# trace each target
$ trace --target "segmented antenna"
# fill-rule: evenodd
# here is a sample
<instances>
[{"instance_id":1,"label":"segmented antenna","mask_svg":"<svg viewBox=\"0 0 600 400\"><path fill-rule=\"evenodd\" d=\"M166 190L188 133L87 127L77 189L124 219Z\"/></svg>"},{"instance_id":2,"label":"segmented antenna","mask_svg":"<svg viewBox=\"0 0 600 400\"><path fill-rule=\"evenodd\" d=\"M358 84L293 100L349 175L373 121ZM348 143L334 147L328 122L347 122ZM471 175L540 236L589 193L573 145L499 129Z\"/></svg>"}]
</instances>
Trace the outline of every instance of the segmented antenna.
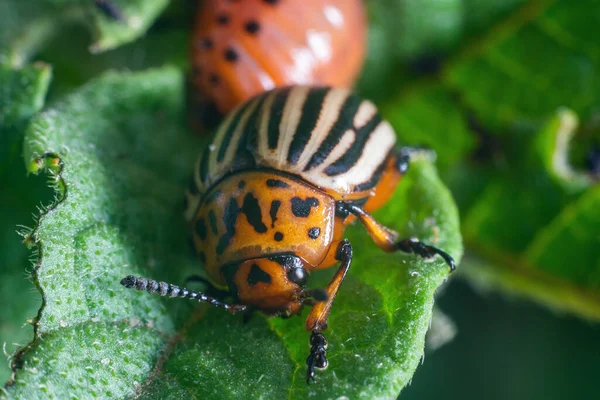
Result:
<instances>
[{"instance_id":1,"label":"segmented antenna","mask_svg":"<svg viewBox=\"0 0 600 400\"><path fill-rule=\"evenodd\" d=\"M188 289L164 282L159 282L154 280L141 277L137 277L130 275L121 280L121 284L126 287L136 289L140 291L146 291L152 294L156 293L161 296L187 298L200 301L198 302L206 302L216 307L220 307L225 309L233 314L246 310L247 306L238 304L227 304L215 298L199 292L188 290Z\"/></svg>"}]
</instances>

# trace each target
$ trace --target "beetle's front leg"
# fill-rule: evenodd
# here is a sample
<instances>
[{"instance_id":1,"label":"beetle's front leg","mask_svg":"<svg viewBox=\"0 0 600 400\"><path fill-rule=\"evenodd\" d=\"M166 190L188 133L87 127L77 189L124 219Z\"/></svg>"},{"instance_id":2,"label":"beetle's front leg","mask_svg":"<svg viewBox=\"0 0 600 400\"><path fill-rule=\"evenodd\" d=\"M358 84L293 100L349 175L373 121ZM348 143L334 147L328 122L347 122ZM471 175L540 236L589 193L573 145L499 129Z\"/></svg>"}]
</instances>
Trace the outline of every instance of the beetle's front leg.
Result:
<instances>
[{"instance_id":1,"label":"beetle's front leg","mask_svg":"<svg viewBox=\"0 0 600 400\"><path fill-rule=\"evenodd\" d=\"M310 345L311 349L306 362L307 366L307 382L312 381L316 383L315 376L315 368L326 368L328 363L326 357L327 341L322 333L327 327L327 320L335 297L348 271L351 264L353 252L351 244L348 240L344 240L339 243L336 258L342 263L334 276L325 289L327 296L327 301L317 302L311 311L307 319L306 324L307 331L311 331Z\"/></svg>"},{"instance_id":2,"label":"beetle's front leg","mask_svg":"<svg viewBox=\"0 0 600 400\"><path fill-rule=\"evenodd\" d=\"M338 202L338 207L347 212L356 216L365 227L367 231L378 247L386 251L390 252L399 250L408 253L413 253L425 258L430 258L436 255L441 256L450 268L450 272L454 271L456 267L454 259L447 253L435 247L424 243L415 238L397 240L397 233L389 229L375 220L371 215L358 206L350 203Z\"/></svg>"},{"instance_id":3,"label":"beetle's front leg","mask_svg":"<svg viewBox=\"0 0 600 400\"><path fill-rule=\"evenodd\" d=\"M307 366L307 383L310 383L311 380L316 383L315 374L315 368L323 369L327 367L328 363L326 356L327 340L321 332L314 330L311 335L310 342L311 350L306 362Z\"/></svg>"}]
</instances>

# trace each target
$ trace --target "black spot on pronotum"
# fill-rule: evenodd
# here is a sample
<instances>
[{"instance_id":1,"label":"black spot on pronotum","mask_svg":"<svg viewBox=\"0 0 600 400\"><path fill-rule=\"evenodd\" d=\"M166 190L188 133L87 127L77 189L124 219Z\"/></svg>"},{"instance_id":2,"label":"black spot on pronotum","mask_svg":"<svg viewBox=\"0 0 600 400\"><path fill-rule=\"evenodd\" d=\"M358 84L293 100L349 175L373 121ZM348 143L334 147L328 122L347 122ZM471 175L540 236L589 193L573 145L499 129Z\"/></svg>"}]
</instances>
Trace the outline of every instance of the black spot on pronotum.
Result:
<instances>
[{"instance_id":1,"label":"black spot on pronotum","mask_svg":"<svg viewBox=\"0 0 600 400\"><path fill-rule=\"evenodd\" d=\"M320 234L321 230L319 227L313 227L308 230L308 237L314 240L318 238Z\"/></svg>"},{"instance_id":2,"label":"black spot on pronotum","mask_svg":"<svg viewBox=\"0 0 600 400\"><path fill-rule=\"evenodd\" d=\"M246 184L244 180L243 180L239 181L239 182L237 186L239 189L243 189L244 188Z\"/></svg>"},{"instance_id":3,"label":"black spot on pronotum","mask_svg":"<svg viewBox=\"0 0 600 400\"><path fill-rule=\"evenodd\" d=\"M280 232L276 232L274 235L274 239L279 242L280 241L282 241L284 237L282 233Z\"/></svg>"},{"instance_id":4,"label":"black spot on pronotum","mask_svg":"<svg viewBox=\"0 0 600 400\"><path fill-rule=\"evenodd\" d=\"M222 14L217 16L216 20L218 24L225 25L229 23L230 19L228 15L226 14Z\"/></svg>"},{"instance_id":5,"label":"black spot on pronotum","mask_svg":"<svg viewBox=\"0 0 600 400\"><path fill-rule=\"evenodd\" d=\"M237 61L239 57L237 52L232 48L227 48L224 53L224 57L226 61L232 62L232 63Z\"/></svg>"},{"instance_id":6,"label":"black spot on pronotum","mask_svg":"<svg viewBox=\"0 0 600 400\"><path fill-rule=\"evenodd\" d=\"M305 218L309 216L312 207L317 207L319 204L319 200L313 197L309 197L305 201L298 197L295 197L291 199L292 212L296 217L300 217Z\"/></svg>"},{"instance_id":7,"label":"black spot on pronotum","mask_svg":"<svg viewBox=\"0 0 600 400\"><path fill-rule=\"evenodd\" d=\"M268 179L266 182L266 183L268 187L277 188L288 188L289 186L285 181L277 179Z\"/></svg>"},{"instance_id":8,"label":"black spot on pronotum","mask_svg":"<svg viewBox=\"0 0 600 400\"><path fill-rule=\"evenodd\" d=\"M206 38L202 40L202 46L206 49L208 50L213 48L214 47L214 43L211 38Z\"/></svg>"},{"instance_id":9,"label":"black spot on pronotum","mask_svg":"<svg viewBox=\"0 0 600 400\"><path fill-rule=\"evenodd\" d=\"M247 279L248 284L252 286L258 283L258 282L271 283L271 276L260 268L257 264L253 264L249 273Z\"/></svg>"},{"instance_id":10,"label":"black spot on pronotum","mask_svg":"<svg viewBox=\"0 0 600 400\"><path fill-rule=\"evenodd\" d=\"M267 228L262 221L262 213L256 197L251 193L247 193L244 198L244 200L241 211L246 215L248 222L254 229L258 233L263 233L267 231Z\"/></svg>"},{"instance_id":11,"label":"black spot on pronotum","mask_svg":"<svg viewBox=\"0 0 600 400\"><path fill-rule=\"evenodd\" d=\"M200 238L203 242L206 238L207 232L204 218L200 218L196 221L195 228L196 232Z\"/></svg>"},{"instance_id":12,"label":"black spot on pronotum","mask_svg":"<svg viewBox=\"0 0 600 400\"><path fill-rule=\"evenodd\" d=\"M253 35L258 33L260 29L260 25L257 21L251 20L246 23L244 27L247 33L251 34Z\"/></svg>"},{"instance_id":13,"label":"black spot on pronotum","mask_svg":"<svg viewBox=\"0 0 600 400\"><path fill-rule=\"evenodd\" d=\"M230 198L229 203L225 206L222 219L226 229L226 232L219 239L216 250L217 254L222 254L232 238L234 237L236 232L235 227L236 221L239 214L241 210L238 206L237 202L234 198Z\"/></svg>"},{"instance_id":14,"label":"black spot on pronotum","mask_svg":"<svg viewBox=\"0 0 600 400\"><path fill-rule=\"evenodd\" d=\"M213 210L212 209L209 213L209 221L212 233L214 234L212 235L217 235L218 233L218 229L217 225L216 216Z\"/></svg>"},{"instance_id":15,"label":"black spot on pronotum","mask_svg":"<svg viewBox=\"0 0 600 400\"><path fill-rule=\"evenodd\" d=\"M262 0L266 3L271 5L275 5L280 1L278 0Z\"/></svg>"},{"instance_id":16,"label":"black spot on pronotum","mask_svg":"<svg viewBox=\"0 0 600 400\"><path fill-rule=\"evenodd\" d=\"M280 209L281 201L277 200L273 200L271 203L270 210L271 226L273 229L276 219L277 221L277 214L279 207Z\"/></svg>"}]
</instances>

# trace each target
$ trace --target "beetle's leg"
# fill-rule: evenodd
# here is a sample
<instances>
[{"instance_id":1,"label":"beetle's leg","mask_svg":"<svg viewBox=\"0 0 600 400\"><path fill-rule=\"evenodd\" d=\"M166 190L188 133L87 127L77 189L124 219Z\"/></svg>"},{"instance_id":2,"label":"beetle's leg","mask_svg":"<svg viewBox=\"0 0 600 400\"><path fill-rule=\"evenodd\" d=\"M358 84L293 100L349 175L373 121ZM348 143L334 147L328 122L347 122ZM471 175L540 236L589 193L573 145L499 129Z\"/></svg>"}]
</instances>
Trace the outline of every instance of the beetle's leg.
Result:
<instances>
[{"instance_id":1,"label":"beetle's leg","mask_svg":"<svg viewBox=\"0 0 600 400\"><path fill-rule=\"evenodd\" d=\"M163 282L157 282L157 281L141 277L136 277L130 275L121 280L121 284L126 287L157 294L163 296L187 298L209 303L213 306L223 308L233 314L246 310L247 306L239 304L229 304L221 301L213 297L200 292L192 291L185 288Z\"/></svg>"},{"instance_id":2,"label":"beetle's leg","mask_svg":"<svg viewBox=\"0 0 600 400\"><path fill-rule=\"evenodd\" d=\"M354 215L361 221L366 228L369 234L376 244L379 247L385 251L390 252L399 250L408 253L413 253L425 258L430 258L436 255L441 256L450 267L450 272L455 271L455 263L452 257L445 252L433 246L427 245L415 238L411 238L399 240L397 238L398 234L379 223L368 213L358 206L348 203L338 202L338 206L344 209L345 211Z\"/></svg>"},{"instance_id":3,"label":"beetle's leg","mask_svg":"<svg viewBox=\"0 0 600 400\"><path fill-rule=\"evenodd\" d=\"M349 269L352 259L352 246L348 240L344 240L340 242L337 251L337 259L342 263L334 276L325 289L327 296L327 300L316 303L309 314L306 323L307 330L312 332L310 340L311 350L306 362L307 366L307 382L316 382L314 368L326 368L328 364L326 354L327 342L322 333L327 327L327 320L335 297Z\"/></svg>"}]
</instances>

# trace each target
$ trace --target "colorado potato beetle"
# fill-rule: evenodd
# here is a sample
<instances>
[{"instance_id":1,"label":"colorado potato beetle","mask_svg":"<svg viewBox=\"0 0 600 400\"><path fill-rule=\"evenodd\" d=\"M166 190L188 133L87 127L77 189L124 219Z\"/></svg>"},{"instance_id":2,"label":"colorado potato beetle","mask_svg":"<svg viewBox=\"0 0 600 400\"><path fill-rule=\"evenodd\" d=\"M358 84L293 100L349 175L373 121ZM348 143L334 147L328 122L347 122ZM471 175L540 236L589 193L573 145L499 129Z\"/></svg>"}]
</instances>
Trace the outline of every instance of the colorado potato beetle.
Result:
<instances>
[{"instance_id":1,"label":"colorado potato beetle","mask_svg":"<svg viewBox=\"0 0 600 400\"><path fill-rule=\"evenodd\" d=\"M396 146L396 135L390 124L382 118L373 104L341 88L295 86L276 89L254 97L229 114L196 164L192 183L188 191L186 216L191 226L194 246L212 285L229 292L235 303L226 303L222 299L162 282L129 276L121 281L124 286L172 297L184 297L206 302L234 313L257 310L269 316L287 316L299 313L305 304L313 306L306 321L306 328L310 333L310 352L307 359L307 381L314 380L315 368L327 367L326 349L327 342L323 334L333 302L352 261L353 247L343 236L345 227L355 218L362 223L377 246L386 252L400 251L428 258L439 254L452 270L456 269L453 258L444 251L421 242L415 238L400 239L397 233L377 222L370 213L388 200L409 165L409 152ZM306 285L311 272L339 264L338 270L324 289L308 289Z\"/></svg>"},{"instance_id":2,"label":"colorado potato beetle","mask_svg":"<svg viewBox=\"0 0 600 400\"><path fill-rule=\"evenodd\" d=\"M222 0L203 1L198 12L191 45L192 83L205 102L214 104L220 113L225 114L252 96L277 87L295 84L312 85L351 86L362 66L366 44L366 18L362 0L246 0L242 1Z\"/></svg>"}]
</instances>

